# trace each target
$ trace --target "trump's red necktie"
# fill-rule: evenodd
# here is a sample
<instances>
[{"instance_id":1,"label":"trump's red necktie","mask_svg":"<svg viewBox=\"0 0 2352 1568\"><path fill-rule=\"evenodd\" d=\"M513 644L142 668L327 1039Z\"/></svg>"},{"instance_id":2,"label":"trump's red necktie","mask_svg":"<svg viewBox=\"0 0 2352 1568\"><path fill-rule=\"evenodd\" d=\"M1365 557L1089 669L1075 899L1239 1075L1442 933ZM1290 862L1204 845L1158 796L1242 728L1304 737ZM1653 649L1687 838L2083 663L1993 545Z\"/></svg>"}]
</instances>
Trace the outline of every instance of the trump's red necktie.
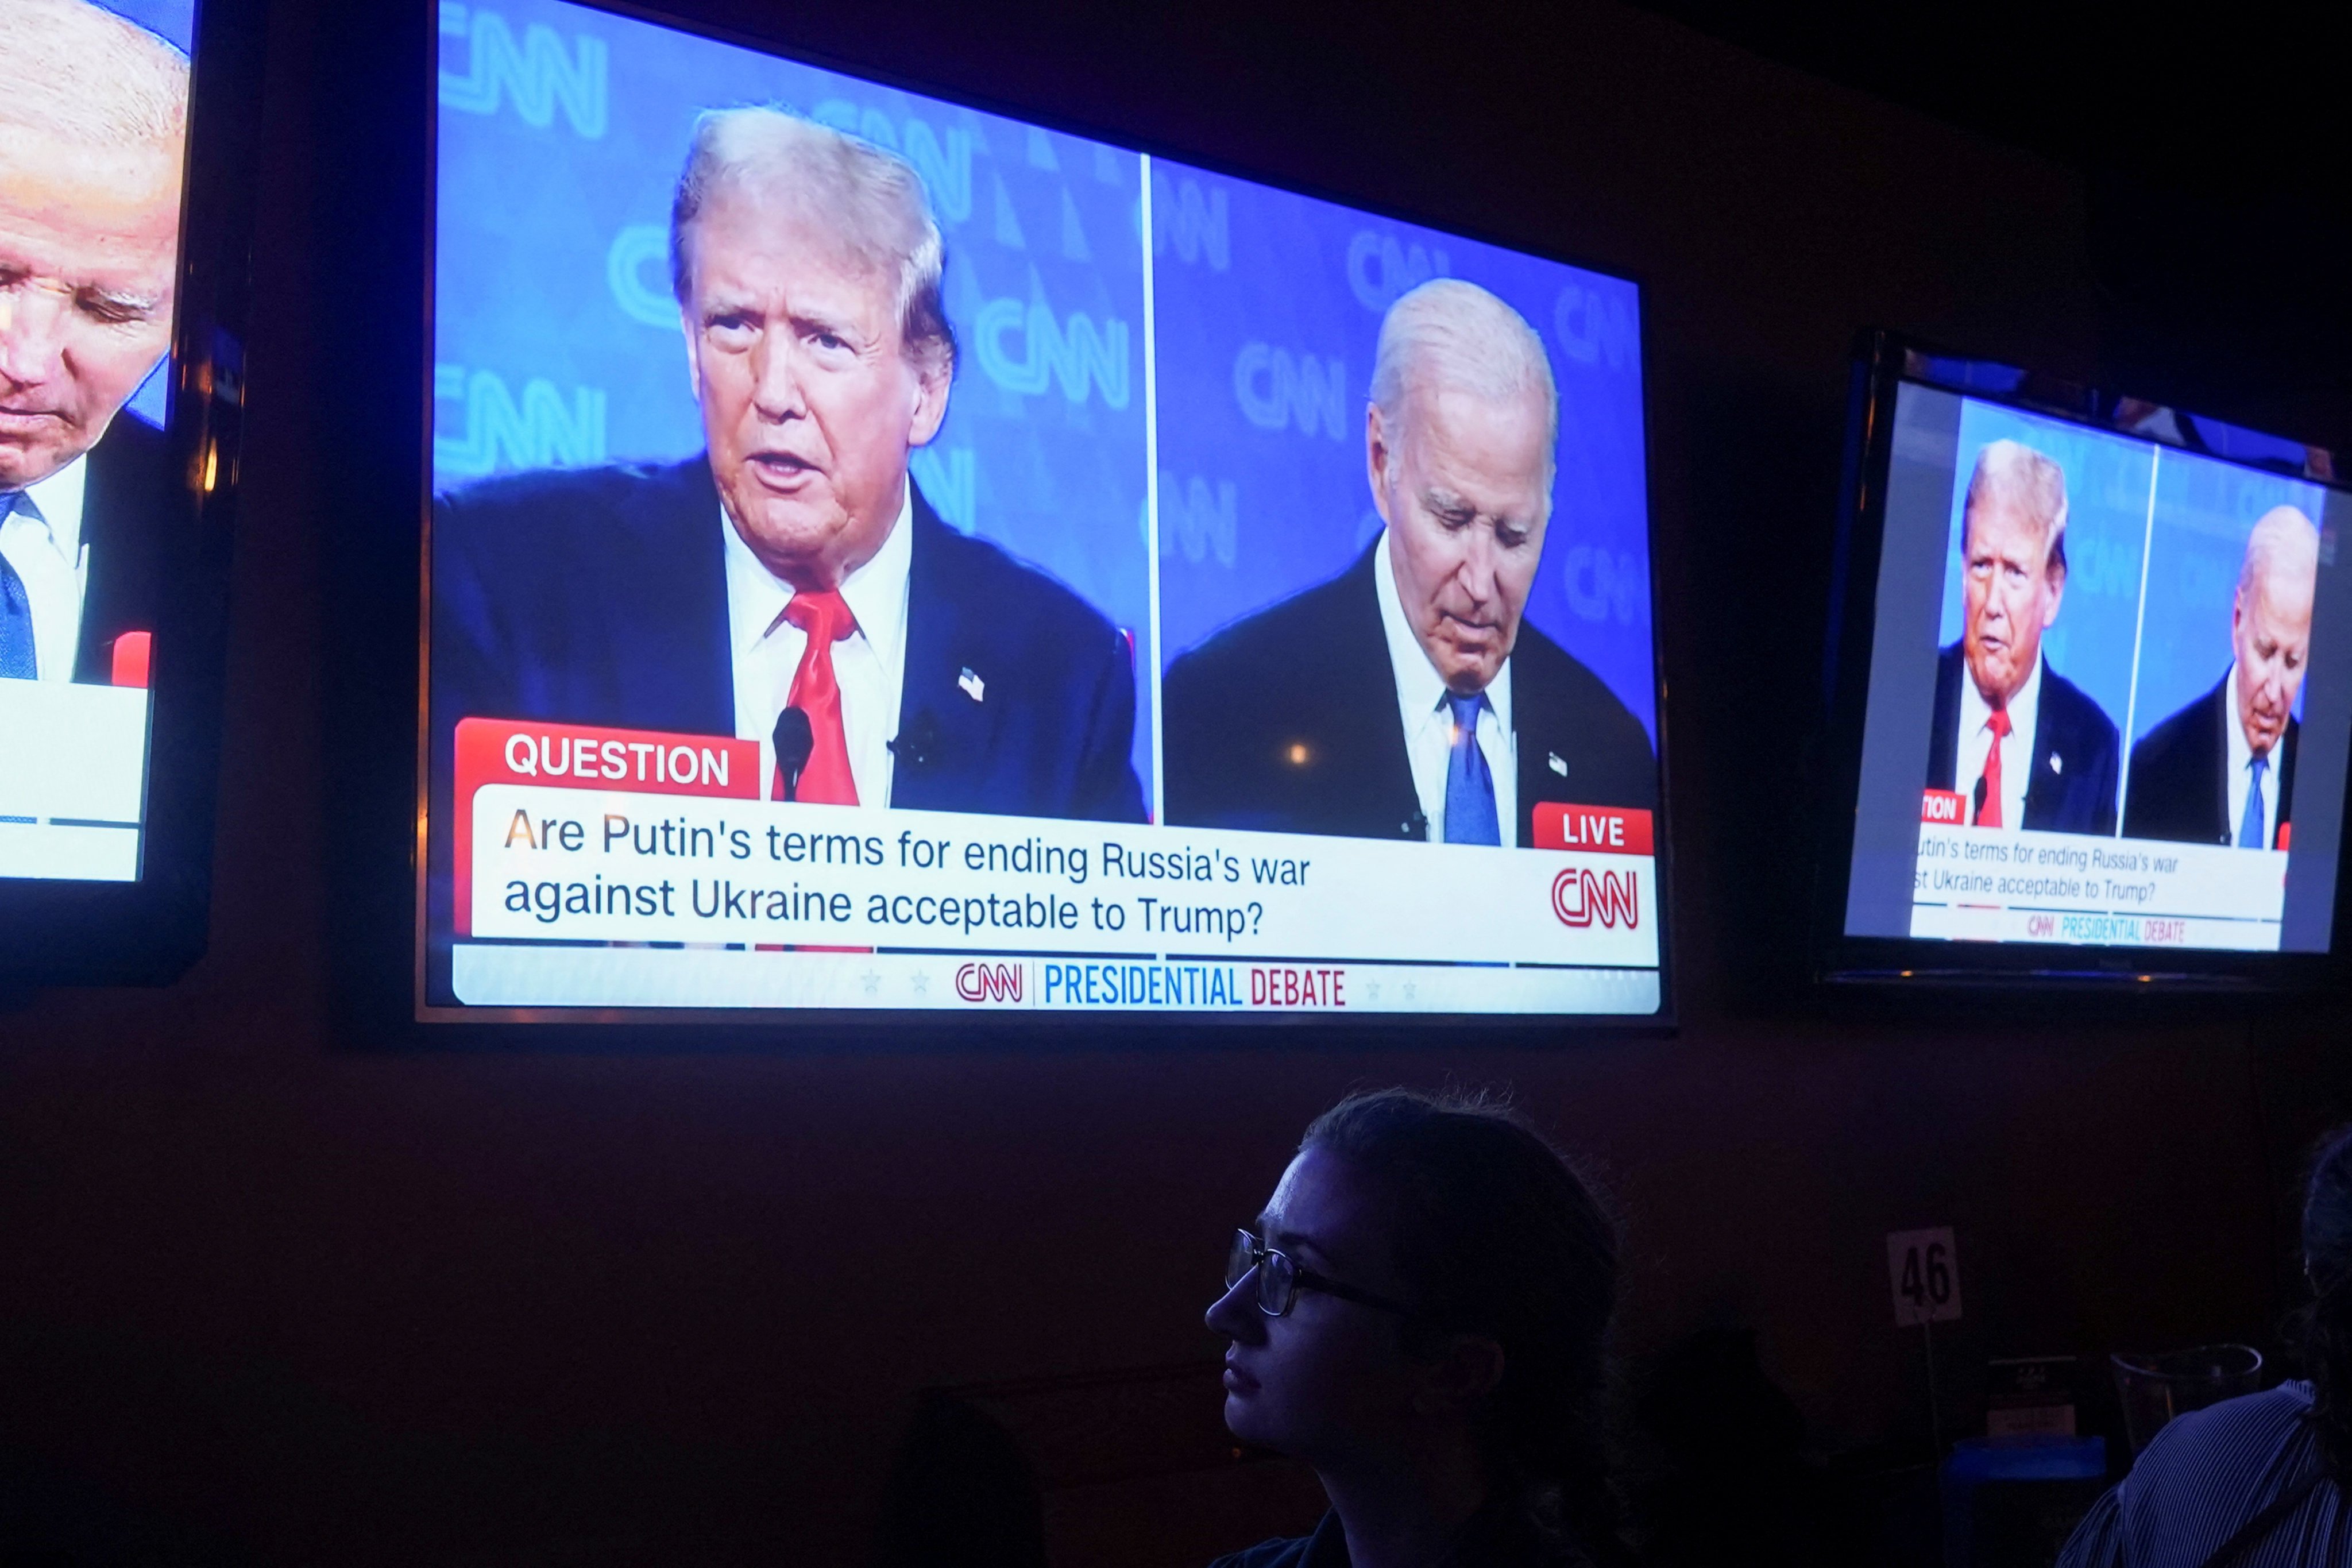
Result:
<instances>
[{"instance_id":1,"label":"trump's red necktie","mask_svg":"<svg viewBox=\"0 0 2352 1568\"><path fill-rule=\"evenodd\" d=\"M2011 728L2009 713L2003 709L1992 710L1988 725L1993 737L1982 775L1980 802L1975 818L1975 825L1999 828L2003 826L2001 744Z\"/></svg>"},{"instance_id":2,"label":"trump's red necktie","mask_svg":"<svg viewBox=\"0 0 2352 1568\"><path fill-rule=\"evenodd\" d=\"M802 803L856 805L859 799L847 752L841 694L833 660L833 646L856 631L856 618L837 591L796 592L781 615L806 635L806 645L790 688L786 705L801 709L809 718L814 746L798 779L795 798ZM773 798L785 797L781 769L772 783Z\"/></svg>"}]
</instances>

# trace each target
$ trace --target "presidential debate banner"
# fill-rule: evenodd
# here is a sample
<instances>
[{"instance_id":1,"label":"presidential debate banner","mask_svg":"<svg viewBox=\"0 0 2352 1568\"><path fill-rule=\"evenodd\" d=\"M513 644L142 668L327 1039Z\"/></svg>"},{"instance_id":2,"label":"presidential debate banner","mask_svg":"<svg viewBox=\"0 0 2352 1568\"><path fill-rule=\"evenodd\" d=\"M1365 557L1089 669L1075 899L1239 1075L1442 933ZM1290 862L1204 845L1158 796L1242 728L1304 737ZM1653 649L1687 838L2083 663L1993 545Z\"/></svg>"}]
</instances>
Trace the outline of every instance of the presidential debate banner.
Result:
<instances>
[{"instance_id":1,"label":"presidential debate banner","mask_svg":"<svg viewBox=\"0 0 2352 1568\"><path fill-rule=\"evenodd\" d=\"M458 739L457 932L488 941L459 947L455 991L467 1003L614 1006L1005 1006L1205 1011L1654 1012L1658 1005L1657 889L1648 812L1567 807L1543 815L1546 855L1505 850L900 810L845 809L761 799L757 747L723 738L467 721ZM1477 891L1434 920L1397 921L1399 896L1425 896L1433 881ZM582 943L677 943L679 959L582 955ZM737 959L683 958L693 948L733 950Z\"/></svg>"},{"instance_id":2,"label":"presidential debate banner","mask_svg":"<svg viewBox=\"0 0 2352 1568\"><path fill-rule=\"evenodd\" d=\"M1013 1003L1158 1010L1282 1004L1409 1012L1657 1013L1661 946L1654 830L1659 787L1638 290L1625 280L562 0L440 3L425 946L427 1001L476 1006L943 1007ZM633 833L657 821L714 852L694 866L653 864ZM881 846L879 858L810 868L774 847L801 838ZM957 953L998 966L982 997L923 979ZM1169 896L1128 864L1220 868ZM1024 844L1084 881L1000 861ZM1153 964L1210 964L1180 984Z\"/></svg>"}]
</instances>

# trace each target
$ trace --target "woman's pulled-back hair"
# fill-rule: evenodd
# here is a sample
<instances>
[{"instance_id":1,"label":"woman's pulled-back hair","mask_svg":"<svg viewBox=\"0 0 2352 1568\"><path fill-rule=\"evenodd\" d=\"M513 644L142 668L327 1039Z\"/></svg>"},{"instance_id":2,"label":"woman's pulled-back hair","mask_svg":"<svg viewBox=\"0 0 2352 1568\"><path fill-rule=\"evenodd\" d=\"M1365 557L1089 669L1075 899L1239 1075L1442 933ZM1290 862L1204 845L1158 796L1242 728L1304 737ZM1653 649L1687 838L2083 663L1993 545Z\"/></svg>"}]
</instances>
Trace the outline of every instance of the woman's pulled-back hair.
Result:
<instances>
[{"instance_id":1,"label":"woman's pulled-back hair","mask_svg":"<svg viewBox=\"0 0 2352 1568\"><path fill-rule=\"evenodd\" d=\"M2305 1268L2315 1296L2304 1316L2303 1368L2315 1386L2314 1415L2332 1473L2340 1479L2352 1479L2352 1125L2326 1134L2315 1149L2307 1179L2301 1229Z\"/></svg>"},{"instance_id":2,"label":"woman's pulled-back hair","mask_svg":"<svg viewBox=\"0 0 2352 1568\"><path fill-rule=\"evenodd\" d=\"M1383 1187L1394 1205L1390 1238L1399 1279L1421 1314L1406 1328L1408 1353L1430 1352L1448 1331L1493 1337L1503 1350L1504 1373L1485 1413L1480 1435L1492 1486L1521 1494L1532 1523L1555 1549L1608 1563L1622 1556L1602 1429L1609 1327L1617 1291L1617 1228L1602 1202L1561 1153L1501 1098L1485 1093L1431 1095L1396 1089L1350 1095L1315 1121L1300 1145L1344 1158Z\"/></svg>"}]
</instances>

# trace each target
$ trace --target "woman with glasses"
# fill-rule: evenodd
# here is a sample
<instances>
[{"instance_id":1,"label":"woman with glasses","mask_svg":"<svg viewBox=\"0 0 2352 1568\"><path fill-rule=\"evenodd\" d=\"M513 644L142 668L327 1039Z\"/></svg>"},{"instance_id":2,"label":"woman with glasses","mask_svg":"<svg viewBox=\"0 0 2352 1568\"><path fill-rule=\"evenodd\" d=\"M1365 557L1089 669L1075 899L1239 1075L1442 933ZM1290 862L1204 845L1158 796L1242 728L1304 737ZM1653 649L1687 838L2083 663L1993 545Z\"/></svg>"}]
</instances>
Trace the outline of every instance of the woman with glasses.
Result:
<instances>
[{"instance_id":1,"label":"woman with glasses","mask_svg":"<svg viewBox=\"0 0 2352 1568\"><path fill-rule=\"evenodd\" d=\"M1519 1115L1486 1097L1430 1096L1394 1089L1349 1097L1315 1121L1254 1227L1235 1234L1226 1268L1227 1291L1207 1311L1207 1325L1232 1342L1225 1359L1225 1420L1237 1439L1300 1458L1315 1468L1332 1506L1312 1536L1268 1542L1223 1560L1215 1568L1475 1568L1615 1563L1622 1558L1599 1418L1617 1271L1615 1226L1591 1189Z\"/></svg>"}]
</instances>

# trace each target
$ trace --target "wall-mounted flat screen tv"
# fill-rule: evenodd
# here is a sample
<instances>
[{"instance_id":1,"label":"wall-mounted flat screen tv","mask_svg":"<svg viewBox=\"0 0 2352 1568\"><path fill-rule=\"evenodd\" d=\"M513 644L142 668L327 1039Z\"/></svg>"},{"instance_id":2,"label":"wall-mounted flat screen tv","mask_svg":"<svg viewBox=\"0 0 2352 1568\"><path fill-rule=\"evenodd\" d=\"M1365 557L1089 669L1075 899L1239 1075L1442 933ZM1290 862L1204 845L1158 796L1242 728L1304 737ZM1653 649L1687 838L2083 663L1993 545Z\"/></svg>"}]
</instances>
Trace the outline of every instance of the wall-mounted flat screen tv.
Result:
<instances>
[{"instance_id":1,"label":"wall-mounted flat screen tv","mask_svg":"<svg viewBox=\"0 0 2352 1568\"><path fill-rule=\"evenodd\" d=\"M243 380L239 337L251 177L245 158L260 41L249 8L183 0L12 0L0 25L0 974L24 979L162 979L202 950L218 737L221 612Z\"/></svg>"},{"instance_id":2,"label":"wall-mounted flat screen tv","mask_svg":"<svg viewBox=\"0 0 2352 1568\"><path fill-rule=\"evenodd\" d=\"M1822 910L1832 973L1925 979L1969 972L2277 982L2308 972L2334 945L2352 706L2352 570L2337 559L2352 504L2327 448L2173 408L1880 339L1871 341L1857 384L1855 468L1832 678L1839 708Z\"/></svg>"},{"instance_id":3,"label":"wall-mounted flat screen tv","mask_svg":"<svg viewBox=\"0 0 2352 1568\"><path fill-rule=\"evenodd\" d=\"M1660 760L1638 291L1628 280L812 64L561 0L440 5L418 952L423 1017L517 1019L1035 1010L1196 1018L1403 1016L1659 1018L1667 1007Z\"/></svg>"}]
</instances>

